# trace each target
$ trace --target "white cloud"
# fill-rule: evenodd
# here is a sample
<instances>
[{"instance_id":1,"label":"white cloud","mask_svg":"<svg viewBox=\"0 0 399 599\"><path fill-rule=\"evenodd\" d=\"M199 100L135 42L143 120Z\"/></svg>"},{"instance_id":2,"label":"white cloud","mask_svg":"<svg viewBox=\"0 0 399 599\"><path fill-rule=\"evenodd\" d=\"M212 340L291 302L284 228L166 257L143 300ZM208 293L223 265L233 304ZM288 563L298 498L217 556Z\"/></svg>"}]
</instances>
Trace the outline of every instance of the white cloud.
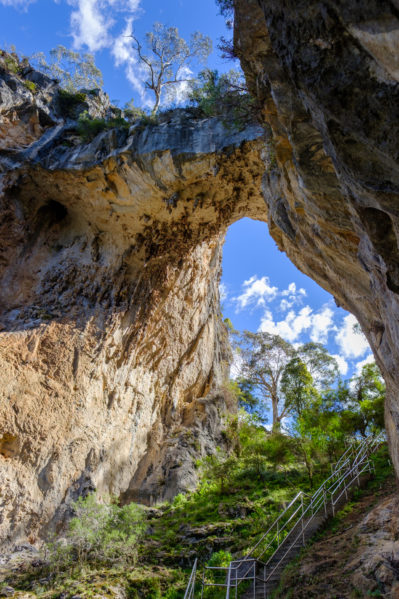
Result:
<instances>
[{"instance_id":1,"label":"white cloud","mask_svg":"<svg viewBox=\"0 0 399 599\"><path fill-rule=\"evenodd\" d=\"M332 355L332 357L337 361L339 371L342 376L346 375L348 371L348 364L346 360L341 356L337 354Z\"/></svg>"},{"instance_id":2,"label":"white cloud","mask_svg":"<svg viewBox=\"0 0 399 599\"><path fill-rule=\"evenodd\" d=\"M274 322L272 314L269 310L267 310L261 320L261 322L258 330L261 331L279 335L291 343L297 340L300 334L312 327L312 310L310 306L306 306L296 313L292 310L287 314L285 319L276 323Z\"/></svg>"},{"instance_id":3,"label":"white cloud","mask_svg":"<svg viewBox=\"0 0 399 599\"><path fill-rule=\"evenodd\" d=\"M291 302L286 299L282 299L280 303L280 308L282 311L286 311L287 310L293 306L294 302Z\"/></svg>"},{"instance_id":4,"label":"white cloud","mask_svg":"<svg viewBox=\"0 0 399 599\"><path fill-rule=\"evenodd\" d=\"M300 288L297 290L295 282L291 282L288 286L288 288L282 291L281 294L283 296L288 296L294 298L298 296L303 296L304 298L307 294L304 288Z\"/></svg>"},{"instance_id":5,"label":"white cloud","mask_svg":"<svg viewBox=\"0 0 399 599\"><path fill-rule=\"evenodd\" d=\"M288 341L292 343L298 339L302 333L307 332L312 342L327 343L329 332L335 330L333 319L335 313L327 306L323 306L319 312L314 312L310 306L306 305L297 312L290 310L287 314L284 320L275 323L271 311L266 309L258 330L279 335Z\"/></svg>"},{"instance_id":6,"label":"white cloud","mask_svg":"<svg viewBox=\"0 0 399 599\"><path fill-rule=\"evenodd\" d=\"M219 286L219 291L220 301L223 301L227 299L228 293L227 287L222 281Z\"/></svg>"},{"instance_id":7,"label":"white cloud","mask_svg":"<svg viewBox=\"0 0 399 599\"><path fill-rule=\"evenodd\" d=\"M373 363L375 361L374 356L371 352L370 354L366 356L366 358L360 361L356 364L356 375L360 375L361 373L362 368L367 364Z\"/></svg>"},{"instance_id":8,"label":"white cloud","mask_svg":"<svg viewBox=\"0 0 399 599\"><path fill-rule=\"evenodd\" d=\"M335 337L335 341L340 348L341 352L345 358L354 359L362 356L370 349L367 340L363 334L355 332L353 328L357 321L355 317L351 314L344 317L341 328Z\"/></svg>"},{"instance_id":9,"label":"white cloud","mask_svg":"<svg viewBox=\"0 0 399 599\"><path fill-rule=\"evenodd\" d=\"M306 297L307 294L304 288L297 289L295 282L291 282L288 286L288 288L281 291L281 295L283 298L280 303L280 308L282 311L286 311L296 304L302 303L303 298Z\"/></svg>"},{"instance_id":10,"label":"white cloud","mask_svg":"<svg viewBox=\"0 0 399 599\"><path fill-rule=\"evenodd\" d=\"M115 23L114 17L116 12L121 12L133 14L137 12L140 4L140 0L66 0L74 9L71 14L71 30L74 42L74 47L78 49L86 45L91 52L95 52L103 48L113 45L113 38L109 32Z\"/></svg>"},{"instance_id":11,"label":"white cloud","mask_svg":"<svg viewBox=\"0 0 399 599\"><path fill-rule=\"evenodd\" d=\"M334 313L328 306L324 306L321 311L312 315L312 327L311 331L310 336L311 341L318 343L327 343L329 332L332 330L336 330L336 328L333 321L334 317Z\"/></svg>"},{"instance_id":12,"label":"white cloud","mask_svg":"<svg viewBox=\"0 0 399 599\"><path fill-rule=\"evenodd\" d=\"M269 302L276 298L278 290L278 287L271 287L269 279L266 275L260 279L255 275L243 283L244 292L238 297L234 298L237 303L237 312L247 307L253 306L254 307L264 307L268 301Z\"/></svg>"}]
</instances>

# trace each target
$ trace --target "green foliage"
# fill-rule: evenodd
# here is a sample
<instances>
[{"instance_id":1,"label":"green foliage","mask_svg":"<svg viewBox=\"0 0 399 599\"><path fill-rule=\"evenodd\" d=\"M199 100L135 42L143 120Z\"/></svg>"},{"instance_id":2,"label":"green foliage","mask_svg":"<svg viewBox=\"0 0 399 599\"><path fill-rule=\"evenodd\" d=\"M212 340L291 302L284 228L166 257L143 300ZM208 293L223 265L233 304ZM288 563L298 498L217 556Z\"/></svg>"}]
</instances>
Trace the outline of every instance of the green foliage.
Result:
<instances>
[{"instance_id":1,"label":"green foliage","mask_svg":"<svg viewBox=\"0 0 399 599\"><path fill-rule=\"evenodd\" d=\"M72 92L64 89L60 89L58 95L58 101L61 113L66 117L72 118L76 117L76 109L80 106L86 102L87 97L85 93L81 92Z\"/></svg>"},{"instance_id":2,"label":"green foliage","mask_svg":"<svg viewBox=\"0 0 399 599\"><path fill-rule=\"evenodd\" d=\"M26 79L23 83L26 88L33 93L35 93L37 88L36 84L34 82L27 80Z\"/></svg>"},{"instance_id":3,"label":"green foliage","mask_svg":"<svg viewBox=\"0 0 399 599\"><path fill-rule=\"evenodd\" d=\"M77 129L80 136L84 142L89 142L97 136L100 132L115 128L129 128L131 124L121 117L117 117L109 119L95 118L90 117L87 111L83 111L79 116Z\"/></svg>"},{"instance_id":4,"label":"green foliage","mask_svg":"<svg viewBox=\"0 0 399 599\"><path fill-rule=\"evenodd\" d=\"M137 579L134 583L130 584L127 590L129 599L144 599L144 597L147 599L161 599L161 587L159 578L151 577L143 580L137 581Z\"/></svg>"},{"instance_id":5,"label":"green foliage","mask_svg":"<svg viewBox=\"0 0 399 599\"><path fill-rule=\"evenodd\" d=\"M293 456L296 461L302 463L307 473L310 487L313 486L315 467L319 464L337 459L345 440L359 434L364 435L384 429L383 411L385 394L385 387L376 364L365 365L360 375L352 378L349 382L337 381L338 367L335 360L321 344L310 343L294 348L280 337L267 333L254 333L246 331L240 335L236 334L236 351L240 354L242 376L231 384L240 405L249 413L262 417L265 409L270 403L273 413L273 431L278 434L283 418L285 430L291 439L290 445L283 443L281 459L289 463ZM261 476L264 469L262 461L267 454L265 442L253 443L248 463L252 463L255 476ZM236 450L238 440L231 438L235 453L242 457L245 453L240 445L240 455ZM278 436L274 435L273 445Z\"/></svg>"},{"instance_id":6,"label":"green foliage","mask_svg":"<svg viewBox=\"0 0 399 599\"><path fill-rule=\"evenodd\" d=\"M312 404L317 398L318 394L315 388L313 379L306 365L299 356L294 356L285 367L283 373L281 380L281 391L285 399L285 404L289 412L299 417L307 407Z\"/></svg>"},{"instance_id":7,"label":"green foliage","mask_svg":"<svg viewBox=\"0 0 399 599\"><path fill-rule=\"evenodd\" d=\"M336 381L339 375L338 365L335 359L329 354L327 349L320 343L309 342L299 347L296 353L305 364L319 389L327 389Z\"/></svg>"},{"instance_id":8,"label":"green foliage","mask_svg":"<svg viewBox=\"0 0 399 599\"><path fill-rule=\"evenodd\" d=\"M59 81L61 87L72 93L82 88L88 89L101 88L103 84L102 73L95 64L93 54L75 52L61 45L49 51L50 59L48 63L46 56L41 52L34 54L30 60L33 66L48 76Z\"/></svg>"},{"instance_id":9,"label":"green foliage","mask_svg":"<svg viewBox=\"0 0 399 599\"><path fill-rule=\"evenodd\" d=\"M266 422L265 411L267 411L267 407L259 398L254 395L254 388L255 386L253 382L243 377L239 377L236 379L230 381L229 385L237 400L238 406L239 408L243 408L250 414L256 417L259 421Z\"/></svg>"},{"instance_id":10,"label":"green foliage","mask_svg":"<svg viewBox=\"0 0 399 599\"><path fill-rule=\"evenodd\" d=\"M120 507L114 502L106 503L100 503L94 493L84 499L80 499L72 505L76 516L71 519L68 530L64 538L48 545L47 550L52 568L57 571L63 570L76 564L81 565L85 563L98 564L107 564L114 563L123 564L128 563L133 564L137 556L137 546L144 530L143 512L137 505L133 503Z\"/></svg>"},{"instance_id":11,"label":"green foliage","mask_svg":"<svg viewBox=\"0 0 399 599\"><path fill-rule=\"evenodd\" d=\"M133 100L131 100L125 104L123 111L126 119L133 122L143 118L147 117L145 111L140 108L136 107Z\"/></svg>"},{"instance_id":12,"label":"green foliage","mask_svg":"<svg viewBox=\"0 0 399 599\"><path fill-rule=\"evenodd\" d=\"M225 325L229 332L230 332L234 331L234 327L230 318L226 317L223 321Z\"/></svg>"},{"instance_id":13,"label":"green foliage","mask_svg":"<svg viewBox=\"0 0 399 599\"><path fill-rule=\"evenodd\" d=\"M206 478L215 480L219 483L220 494L223 494L227 492L232 470L236 464L234 456L230 456L218 448L215 454L206 456L203 462L203 470Z\"/></svg>"},{"instance_id":14,"label":"green foliage","mask_svg":"<svg viewBox=\"0 0 399 599\"><path fill-rule=\"evenodd\" d=\"M270 402L272 409L272 416L273 430L276 431L280 429L282 419L288 414L289 404L284 402L284 398L280 395L280 385L284 370L295 354L294 347L279 336L264 332L254 333L245 330L241 335L237 336L236 346L240 354L242 377L250 382L266 406Z\"/></svg>"},{"instance_id":15,"label":"green foliage","mask_svg":"<svg viewBox=\"0 0 399 599\"><path fill-rule=\"evenodd\" d=\"M211 567L227 567L231 561L232 560L232 556L230 552L222 550L219 551L214 553L213 553L211 557L208 561L207 565Z\"/></svg>"},{"instance_id":16,"label":"green foliage","mask_svg":"<svg viewBox=\"0 0 399 599\"><path fill-rule=\"evenodd\" d=\"M4 62L7 69L7 70L16 75L20 74L21 68L18 59L15 55L4 54Z\"/></svg>"},{"instance_id":17,"label":"green foliage","mask_svg":"<svg viewBox=\"0 0 399 599\"><path fill-rule=\"evenodd\" d=\"M199 109L204 116L219 116L224 117L225 126L240 129L244 127L249 121L254 119L255 111L255 102L247 91L243 77L239 71L231 70L227 73L219 74L217 70L205 69L199 73L198 79L191 84L191 90L189 96L190 103Z\"/></svg>"}]
</instances>

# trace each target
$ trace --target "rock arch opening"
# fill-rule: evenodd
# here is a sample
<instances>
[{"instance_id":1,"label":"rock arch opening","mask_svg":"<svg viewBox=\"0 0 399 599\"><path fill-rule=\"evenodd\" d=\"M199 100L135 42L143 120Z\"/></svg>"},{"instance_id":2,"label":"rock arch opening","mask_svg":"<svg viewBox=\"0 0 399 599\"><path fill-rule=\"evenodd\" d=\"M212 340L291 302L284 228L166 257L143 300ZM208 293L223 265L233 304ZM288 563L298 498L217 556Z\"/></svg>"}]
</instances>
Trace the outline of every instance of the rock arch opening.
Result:
<instances>
[{"instance_id":1,"label":"rock arch opening","mask_svg":"<svg viewBox=\"0 0 399 599\"><path fill-rule=\"evenodd\" d=\"M234 327L239 330L247 329L253 331L262 330L279 335L291 343L303 343L311 341L324 344L336 359L343 378L348 378L359 371L362 365L374 359L364 335L354 333L355 317L338 306L331 295L309 277L298 270L292 262L277 247L269 232L267 224L244 217L230 226L227 232L223 249L221 288L221 303L223 315L231 320Z\"/></svg>"}]
</instances>

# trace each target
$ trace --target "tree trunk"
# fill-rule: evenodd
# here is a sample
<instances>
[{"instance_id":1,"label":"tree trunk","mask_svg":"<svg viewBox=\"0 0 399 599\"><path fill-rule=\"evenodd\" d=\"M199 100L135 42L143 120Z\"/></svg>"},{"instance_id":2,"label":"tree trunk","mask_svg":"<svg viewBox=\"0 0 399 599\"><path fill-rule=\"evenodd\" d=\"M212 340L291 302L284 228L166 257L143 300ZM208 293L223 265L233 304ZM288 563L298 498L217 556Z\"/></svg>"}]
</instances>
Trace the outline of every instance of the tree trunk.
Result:
<instances>
[{"instance_id":1,"label":"tree trunk","mask_svg":"<svg viewBox=\"0 0 399 599\"><path fill-rule=\"evenodd\" d=\"M155 95L156 99L155 104L152 110L152 115L155 115L157 112L159 107L160 101L160 93L156 90L154 90Z\"/></svg>"},{"instance_id":2,"label":"tree trunk","mask_svg":"<svg viewBox=\"0 0 399 599\"><path fill-rule=\"evenodd\" d=\"M280 432L281 428L281 425L278 412L278 397L274 394L271 399L272 399L272 415L273 419L272 428L272 432Z\"/></svg>"}]
</instances>

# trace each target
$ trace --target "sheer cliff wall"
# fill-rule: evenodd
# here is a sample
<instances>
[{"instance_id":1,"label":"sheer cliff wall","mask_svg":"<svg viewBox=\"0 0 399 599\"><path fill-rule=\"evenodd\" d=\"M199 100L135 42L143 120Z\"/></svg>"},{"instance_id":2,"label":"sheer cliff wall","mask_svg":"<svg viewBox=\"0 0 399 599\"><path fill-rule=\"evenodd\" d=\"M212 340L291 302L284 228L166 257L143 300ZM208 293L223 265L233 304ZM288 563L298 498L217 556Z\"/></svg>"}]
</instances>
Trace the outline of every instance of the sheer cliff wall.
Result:
<instances>
[{"instance_id":1,"label":"sheer cliff wall","mask_svg":"<svg viewBox=\"0 0 399 599\"><path fill-rule=\"evenodd\" d=\"M397 1L377 0L339 2L335 0L235 0L235 48L252 92L259 100L261 120L272 129L271 141L277 168L266 172L262 182L263 193L269 212L269 230L279 246L298 267L334 295L337 303L355 315L368 339L387 384L386 423L393 463L399 474L399 217L399 62L399 6Z\"/></svg>"},{"instance_id":2,"label":"sheer cliff wall","mask_svg":"<svg viewBox=\"0 0 399 599\"><path fill-rule=\"evenodd\" d=\"M263 129L255 123L240 132L227 128L217 119L201 119L181 109L161 118L161 123L105 131L85 145L76 133L76 114L62 115L57 85L27 68L20 77L3 70L1 82L1 129L0 270L1 274L0 397L0 535L3 541L14 542L28 535L32 540L61 525L73 499L92 490L148 503L171 496L196 483L195 460L223 443L220 424L226 409L229 351L220 311L218 289L223 239L227 226L245 214L266 220L266 207L260 191L267 145ZM100 116L112 110L101 93L87 95L87 104L77 108ZM22 80L36 80L38 89L32 95Z\"/></svg>"}]
</instances>

